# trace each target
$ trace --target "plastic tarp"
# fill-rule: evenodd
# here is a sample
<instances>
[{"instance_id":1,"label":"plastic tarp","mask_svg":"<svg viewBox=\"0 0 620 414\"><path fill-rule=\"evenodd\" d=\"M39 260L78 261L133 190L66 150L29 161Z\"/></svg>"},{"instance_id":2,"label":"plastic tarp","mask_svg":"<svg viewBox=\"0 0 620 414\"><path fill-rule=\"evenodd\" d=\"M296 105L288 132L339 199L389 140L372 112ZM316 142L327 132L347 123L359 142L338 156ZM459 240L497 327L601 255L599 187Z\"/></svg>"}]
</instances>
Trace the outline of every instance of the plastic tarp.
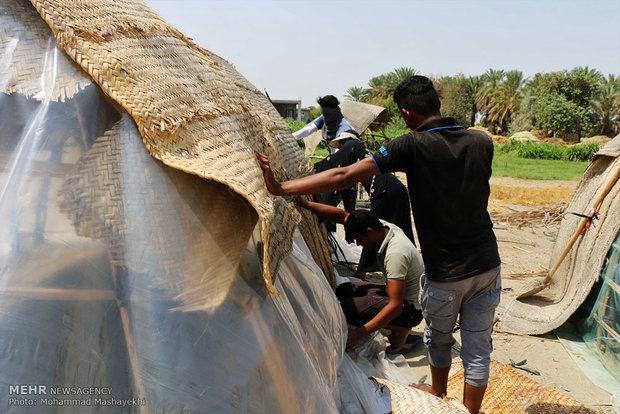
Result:
<instances>
[{"instance_id":1,"label":"plastic tarp","mask_svg":"<svg viewBox=\"0 0 620 414\"><path fill-rule=\"evenodd\" d=\"M620 231L609 251L605 265L600 275L600 279L597 283L600 288L589 316L582 322L578 328L563 326L556 331L564 347L568 350L575 361L594 383L612 394L611 401L615 411L620 414L620 345L618 333L620 329ZM584 333L580 338L575 338L575 331Z\"/></svg>"},{"instance_id":2,"label":"plastic tarp","mask_svg":"<svg viewBox=\"0 0 620 414\"><path fill-rule=\"evenodd\" d=\"M584 336L584 340L592 351L599 357L609 372L615 377L616 381L620 382L620 345L618 332L620 331L620 231L609 252L606 265L601 273L601 287L598 297L589 317L584 324L587 332Z\"/></svg>"},{"instance_id":3,"label":"plastic tarp","mask_svg":"<svg viewBox=\"0 0 620 414\"><path fill-rule=\"evenodd\" d=\"M389 410L389 399L379 395L358 364L344 354L347 327L339 303L297 230L292 253L283 262L273 284L281 295L269 295L262 280L259 224L251 234L239 234L236 226L240 221L257 223L257 216L247 201L224 186L170 168L149 156L130 117L107 99L96 85L58 48L44 23L33 33L37 15L28 3L0 1L0 242L0 403L2 412L79 413L382 413ZM230 238L245 240L246 250L232 254L228 246ZM389 363L375 361L374 372L391 379ZM25 12L7 13L8 7L19 4ZM368 341L366 346L385 347L381 341ZM202 300L187 303L188 295ZM19 19L30 19L28 26Z\"/></svg>"}]
</instances>

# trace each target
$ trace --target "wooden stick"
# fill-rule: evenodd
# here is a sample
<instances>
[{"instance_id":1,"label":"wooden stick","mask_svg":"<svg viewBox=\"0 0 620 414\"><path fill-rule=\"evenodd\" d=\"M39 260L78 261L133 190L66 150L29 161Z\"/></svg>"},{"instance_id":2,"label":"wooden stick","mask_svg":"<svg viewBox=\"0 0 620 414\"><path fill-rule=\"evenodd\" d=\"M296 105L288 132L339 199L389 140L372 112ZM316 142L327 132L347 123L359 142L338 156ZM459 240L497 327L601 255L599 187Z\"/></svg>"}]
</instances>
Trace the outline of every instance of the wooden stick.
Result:
<instances>
[{"instance_id":1,"label":"wooden stick","mask_svg":"<svg viewBox=\"0 0 620 414\"><path fill-rule=\"evenodd\" d=\"M534 295L549 286L552 277L559 267L585 228L589 220L588 218L583 218L580 222L575 232L558 259L541 284L538 284L534 287L518 295L518 299L529 297ZM593 209L597 210L607 195L616 184L620 176L620 164L618 164L610 175L602 190L592 205Z\"/></svg>"},{"instance_id":2,"label":"wooden stick","mask_svg":"<svg viewBox=\"0 0 620 414\"><path fill-rule=\"evenodd\" d=\"M73 170L73 165L46 161L34 160L30 160L31 165L28 174L32 176L57 177L64 177ZM5 169L10 165L11 157L4 155L0 155L0 171Z\"/></svg>"},{"instance_id":3,"label":"wooden stick","mask_svg":"<svg viewBox=\"0 0 620 414\"><path fill-rule=\"evenodd\" d=\"M533 247L537 247L535 243L519 241L501 238L500 238L495 239L499 242L503 242L519 244L526 245Z\"/></svg>"},{"instance_id":4,"label":"wooden stick","mask_svg":"<svg viewBox=\"0 0 620 414\"><path fill-rule=\"evenodd\" d=\"M586 226L589 219L583 218L580 223L576 231L559 258L558 259L543 282L543 285L547 285L552 277L574 244L575 242ZM620 163L611 175L602 191L593 204L593 207L596 211L606 196L618 181L620 177Z\"/></svg>"},{"instance_id":5,"label":"wooden stick","mask_svg":"<svg viewBox=\"0 0 620 414\"><path fill-rule=\"evenodd\" d=\"M110 290L84 289L67 289L45 288L23 287L0 287L0 294L17 296L21 299L50 300L65 301L71 300L76 301L102 301L115 300L115 295L114 291Z\"/></svg>"},{"instance_id":6,"label":"wooden stick","mask_svg":"<svg viewBox=\"0 0 620 414\"><path fill-rule=\"evenodd\" d=\"M92 301L99 301L116 300L116 295L113 290L97 289L70 289L48 288L26 287L0 287L0 295L16 296L23 300L34 299L32 300L69 301L81 301L85 300ZM129 295L127 298L132 301L141 301L145 300L154 301L171 301L170 298L159 295L139 296Z\"/></svg>"},{"instance_id":7,"label":"wooden stick","mask_svg":"<svg viewBox=\"0 0 620 414\"><path fill-rule=\"evenodd\" d=\"M299 410L300 404L298 400L296 392L290 379L279 348L273 338L269 333L269 329L267 324L262 315L258 306L254 306L248 317L263 355L265 365L271 376L278 400L280 406L283 412L295 412Z\"/></svg>"},{"instance_id":8,"label":"wooden stick","mask_svg":"<svg viewBox=\"0 0 620 414\"><path fill-rule=\"evenodd\" d=\"M620 342L620 335L599 316L595 315L594 317L600 325L604 327L614 338L616 342Z\"/></svg>"},{"instance_id":9,"label":"wooden stick","mask_svg":"<svg viewBox=\"0 0 620 414\"><path fill-rule=\"evenodd\" d=\"M135 388L139 399L146 399L146 395L140 374L137 354L131 329L129 313L128 312L127 305L119 299L117 299L117 304L118 306L125 339ZM108 251L112 273L113 281L116 288L120 288L115 266L111 256L111 253ZM139 405L139 412L142 414L147 414L148 410L147 405Z\"/></svg>"}]
</instances>

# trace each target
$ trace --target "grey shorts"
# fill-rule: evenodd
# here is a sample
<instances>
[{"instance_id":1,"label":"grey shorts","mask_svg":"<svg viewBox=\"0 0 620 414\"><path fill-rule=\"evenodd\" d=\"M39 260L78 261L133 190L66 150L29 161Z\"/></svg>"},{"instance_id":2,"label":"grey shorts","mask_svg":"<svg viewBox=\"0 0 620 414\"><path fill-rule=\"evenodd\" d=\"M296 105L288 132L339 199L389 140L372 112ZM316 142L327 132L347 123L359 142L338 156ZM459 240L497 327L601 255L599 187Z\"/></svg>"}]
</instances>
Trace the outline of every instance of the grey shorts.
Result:
<instances>
[{"instance_id":1,"label":"grey shorts","mask_svg":"<svg viewBox=\"0 0 620 414\"><path fill-rule=\"evenodd\" d=\"M500 301L501 289L501 265L486 272L470 278L454 282L433 282L422 276L420 280L420 301L426 325L424 333L424 342L428 349L429 361L433 366L440 368L449 367L452 361L451 348L455 342L452 332L460 314L461 355L465 371L465 381L474 387L487 385L489 376L490 356L492 349L492 333L495 310Z\"/></svg>"}]
</instances>

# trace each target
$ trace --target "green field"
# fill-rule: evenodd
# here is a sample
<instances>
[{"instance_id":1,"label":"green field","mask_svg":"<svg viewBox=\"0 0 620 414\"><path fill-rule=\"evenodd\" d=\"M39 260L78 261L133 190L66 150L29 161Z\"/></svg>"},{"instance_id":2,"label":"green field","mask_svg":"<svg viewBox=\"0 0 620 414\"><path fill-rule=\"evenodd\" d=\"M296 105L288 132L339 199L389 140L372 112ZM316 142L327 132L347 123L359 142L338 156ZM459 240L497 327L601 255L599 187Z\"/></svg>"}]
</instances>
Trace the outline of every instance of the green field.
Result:
<instances>
[{"instance_id":1,"label":"green field","mask_svg":"<svg viewBox=\"0 0 620 414\"><path fill-rule=\"evenodd\" d=\"M514 155L506 154L495 154L492 166L494 177L509 177L540 180L579 180L590 162L555 160L533 159L521 158ZM328 154L327 149L317 148L315 155L324 157ZM313 159L314 163L320 159Z\"/></svg>"},{"instance_id":2,"label":"green field","mask_svg":"<svg viewBox=\"0 0 620 414\"><path fill-rule=\"evenodd\" d=\"M542 180L579 180L590 162L578 161L550 160L521 158L510 154L495 154L492 165L493 176L498 177L509 177Z\"/></svg>"}]
</instances>

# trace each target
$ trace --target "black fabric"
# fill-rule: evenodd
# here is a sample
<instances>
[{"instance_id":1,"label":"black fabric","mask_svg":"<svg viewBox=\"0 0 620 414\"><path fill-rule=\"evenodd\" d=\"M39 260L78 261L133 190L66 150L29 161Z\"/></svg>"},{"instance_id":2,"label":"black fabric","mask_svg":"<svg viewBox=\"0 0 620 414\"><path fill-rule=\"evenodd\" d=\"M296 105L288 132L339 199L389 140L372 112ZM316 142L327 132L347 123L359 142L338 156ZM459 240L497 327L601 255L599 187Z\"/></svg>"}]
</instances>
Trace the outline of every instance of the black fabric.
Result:
<instances>
[{"instance_id":1,"label":"black fabric","mask_svg":"<svg viewBox=\"0 0 620 414\"><path fill-rule=\"evenodd\" d=\"M367 153L366 147L364 145L360 140L353 138L349 138L341 141L342 145L339 150L320 161L314 164L313 168L315 172L319 172L333 168L341 167L350 165L366 157Z\"/></svg>"},{"instance_id":2,"label":"black fabric","mask_svg":"<svg viewBox=\"0 0 620 414\"><path fill-rule=\"evenodd\" d=\"M367 153L365 146L358 139L350 138L342 141L342 147L337 151L319 162L315 163L313 167L315 172L319 172L334 168L350 165L365 157ZM321 203L333 206L337 206L343 200L344 210L350 213L355 210L356 200L356 190L353 186L352 188L344 190L318 194L314 196L314 200ZM336 231L336 224L326 221L325 224L328 231ZM347 240L349 243L353 240Z\"/></svg>"},{"instance_id":3,"label":"black fabric","mask_svg":"<svg viewBox=\"0 0 620 414\"><path fill-rule=\"evenodd\" d=\"M411 211L406 187L393 174L381 174L363 181L362 184L369 196L371 205L370 210L380 218L398 226L415 245L411 220ZM365 146L360 140L353 138L342 140L342 146L337 152L314 164L314 171L319 172L329 169L351 165L367 156L368 152ZM350 213L355 210L355 188L346 190L319 194L314 197L315 201L325 204L337 206L342 200L346 211ZM379 270L376 264L376 256L375 251L363 248L357 271L375 271ZM336 231L336 225L330 222L325 222L328 231Z\"/></svg>"},{"instance_id":4,"label":"black fabric","mask_svg":"<svg viewBox=\"0 0 620 414\"><path fill-rule=\"evenodd\" d=\"M339 107L334 108L321 106L321 110L324 119L324 123L322 133L323 138L328 142L336 138L336 134L343 118L343 116Z\"/></svg>"},{"instance_id":5,"label":"black fabric","mask_svg":"<svg viewBox=\"0 0 620 414\"><path fill-rule=\"evenodd\" d=\"M336 290L336 295L339 300L348 324L359 327L371 320L388 304L389 300L387 292L386 285L369 283L370 282L348 282L338 286ZM388 323L391 325L406 327L413 327L418 325L422 321L423 317L421 310L416 309L415 305L405 300L400 314Z\"/></svg>"},{"instance_id":6,"label":"black fabric","mask_svg":"<svg viewBox=\"0 0 620 414\"><path fill-rule=\"evenodd\" d=\"M402 171L406 173L414 219L425 266L426 278L437 282L461 280L485 272L500 264L498 249L487 207L490 190L489 183L493 153L493 143L484 132L459 128L443 129L427 131L434 128L457 125L453 118L439 118L426 123L414 131L394 139L372 155L381 172Z\"/></svg>"}]
</instances>

